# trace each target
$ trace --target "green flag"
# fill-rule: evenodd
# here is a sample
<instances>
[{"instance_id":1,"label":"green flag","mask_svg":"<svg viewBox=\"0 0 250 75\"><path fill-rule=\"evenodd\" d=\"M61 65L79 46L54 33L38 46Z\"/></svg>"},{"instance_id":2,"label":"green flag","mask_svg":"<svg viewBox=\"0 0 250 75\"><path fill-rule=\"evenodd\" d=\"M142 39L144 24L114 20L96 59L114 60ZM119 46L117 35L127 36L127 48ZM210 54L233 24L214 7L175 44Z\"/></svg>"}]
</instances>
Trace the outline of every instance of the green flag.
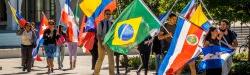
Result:
<instances>
[{"instance_id":1,"label":"green flag","mask_svg":"<svg viewBox=\"0 0 250 75\"><path fill-rule=\"evenodd\" d=\"M77 0L75 10L74 8L74 12L73 12L75 17L74 18L78 25L79 25L80 15L81 17L80 13L79 0Z\"/></svg>"},{"instance_id":2,"label":"green flag","mask_svg":"<svg viewBox=\"0 0 250 75\"><path fill-rule=\"evenodd\" d=\"M126 7L113 24L109 31L106 35L104 39L104 43L107 44L108 47L114 51L119 53L126 54L128 53L128 50L130 50L136 46L140 43L147 37L152 33L160 29L160 22L155 16L149 9L142 0L135 0L127 7Z\"/></svg>"}]
</instances>

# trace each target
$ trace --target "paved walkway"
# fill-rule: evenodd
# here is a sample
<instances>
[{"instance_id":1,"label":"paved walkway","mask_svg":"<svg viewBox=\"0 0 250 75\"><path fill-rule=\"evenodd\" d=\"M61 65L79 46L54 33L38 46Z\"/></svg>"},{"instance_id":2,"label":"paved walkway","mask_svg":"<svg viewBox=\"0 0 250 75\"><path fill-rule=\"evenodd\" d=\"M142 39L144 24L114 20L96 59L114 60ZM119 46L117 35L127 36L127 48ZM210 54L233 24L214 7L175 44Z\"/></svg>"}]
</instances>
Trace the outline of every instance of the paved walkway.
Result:
<instances>
[{"instance_id":1,"label":"paved walkway","mask_svg":"<svg viewBox=\"0 0 250 75\"><path fill-rule=\"evenodd\" d=\"M33 67L31 72L29 73L24 72L22 71L21 62L20 63L21 59L19 58L9 58L7 59L0 59L0 75L46 75L47 73L47 68L45 68L46 64L46 61L42 60L44 61L39 62L35 62L34 67ZM93 72L93 70L91 70L91 56L78 56L77 59L77 65L75 69L73 70L68 70L69 66L69 58L70 57L66 56L63 65L64 63L64 69L62 70L58 70L57 67L58 67L56 63L58 62L56 61L54 61L55 65L54 69L57 69L54 71L55 72L50 74L54 75L91 75ZM108 63L107 56L105 56L105 57L101 71L100 75L108 75ZM136 71L135 70L131 70L129 74L128 72L128 75L136 75ZM125 71L124 68L122 68L120 73L123 73L122 75L124 74ZM149 73L148 75L153 75L153 73ZM143 75L143 71L140 73ZM2 71L1 69L2 66ZM42 59L44 59L43 57Z\"/></svg>"}]
</instances>

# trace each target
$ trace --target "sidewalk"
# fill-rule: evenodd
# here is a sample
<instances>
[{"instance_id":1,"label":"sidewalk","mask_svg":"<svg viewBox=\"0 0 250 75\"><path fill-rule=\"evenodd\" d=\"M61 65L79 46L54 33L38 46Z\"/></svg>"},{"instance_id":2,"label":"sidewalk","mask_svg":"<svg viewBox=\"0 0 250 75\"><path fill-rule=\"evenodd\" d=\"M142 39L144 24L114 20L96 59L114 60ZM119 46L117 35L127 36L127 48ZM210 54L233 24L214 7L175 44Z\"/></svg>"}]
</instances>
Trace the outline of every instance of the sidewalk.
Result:
<instances>
[{"instance_id":1,"label":"sidewalk","mask_svg":"<svg viewBox=\"0 0 250 75\"><path fill-rule=\"evenodd\" d=\"M21 63L21 59L19 58L9 58L7 59L0 59L0 68L2 67L2 70L0 69L0 75L46 75L47 73L47 68L45 68L46 64L45 58L41 58L44 60L40 62L38 62L36 61L32 70L30 73L23 72L22 70ZM91 70L91 61L92 57L88 55L89 56L78 56L77 59L77 64L75 69L73 70L68 70L69 66L69 58L70 57L66 56L63 63L64 65L64 69L62 70L58 70L57 61L57 59L53 59L55 60L54 63L55 66L54 67L55 70L53 74L52 72L51 75L91 75L93 72L93 70ZM108 60L106 55L105 57L100 74L103 75L108 75ZM136 70L132 70L127 74L130 75L136 75ZM124 75L126 69L122 68L120 70L121 75ZM153 75L153 73L151 72L147 75ZM144 75L142 70L141 74Z\"/></svg>"}]
</instances>

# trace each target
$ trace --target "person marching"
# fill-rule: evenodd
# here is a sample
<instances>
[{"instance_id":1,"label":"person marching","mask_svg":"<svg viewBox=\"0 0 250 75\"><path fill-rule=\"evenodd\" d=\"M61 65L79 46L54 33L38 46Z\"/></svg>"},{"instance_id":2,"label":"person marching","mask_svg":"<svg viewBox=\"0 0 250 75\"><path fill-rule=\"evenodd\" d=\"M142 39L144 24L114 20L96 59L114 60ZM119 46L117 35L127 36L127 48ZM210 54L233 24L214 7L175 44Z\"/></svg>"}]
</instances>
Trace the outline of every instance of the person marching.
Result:
<instances>
[{"instance_id":1,"label":"person marching","mask_svg":"<svg viewBox=\"0 0 250 75\"><path fill-rule=\"evenodd\" d=\"M205 39L204 43L204 47L213 46L219 46L220 45L219 41L221 40L221 37L217 36L219 35L218 29L214 27L211 27L209 30L209 31L206 36ZM207 69L206 71L206 75L221 75L222 69L223 68L213 68L211 69ZM213 56L215 56L214 54Z\"/></svg>"},{"instance_id":2,"label":"person marching","mask_svg":"<svg viewBox=\"0 0 250 75\"><path fill-rule=\"evenodd\" d=\"M98 58L95 66L94 75L99 75L102 64L105 56L105 52L107 51L109 66L109 75L115 75L114 70L114 54L112 50L108 48L110 47L107 46L102 44L105 36L109 29L110 27L111 29L112 21L110 20L111 14L111 10L107 9L108 10L104 10L104 15L105 19L101 21L97 28L97 32L98 48Z\"/></svg>"},{"instance_id":3,"label":"person marching","mask_svg":"<svg viewBox=\"0 0 250 75\"><path fill-rule=\"evenodd\" d=\"M145 40L138 45L138 48L142 62L143 68L145 69L144 74L147 75L148 69L149 60L151 51L151 48L152 40L150 36L148 36ZM141 70L142 70L142 66L140 66L137 71L137 74L139 75Z\"/></svg>"},{"instance_id":4,"label":"person marching","mask_svg":"<svg viewBox=\"0 0 250 75\"><path fill-rule=\"evenodd\" d=\"M58 68L59 70L63 68L63 63L65 50L64 47L65 39L66 35L63 31L63 26L61 25L58 26L57 34L56 34L58 37L58 39L56 40L58 52L59 56L58 54Z\"/></svg>"},{"instance_id":5,"label":"person marching","mask_svg":"<svg viewBox=\"0 0 250 75\"><path fill-rule=\"evenodd\" d=\"M35 36L35 33L31 30L31 26L30 23L26 23L24 28L22 28L19 30L18 30L16 34L21 37L21 53L22 63L23 69L22 69L23 71L27 70L27 72L31 72L32 62L33 61L32 56L32 51L35 46L33 38L34 40Z\"/></svg>"},{"instance_id":6,"label":"person marching","mask_svg":"<svg viewBox=\"0 0 250 75\"><path fill-rule=\"evenodd\" d=\"M44 35L43 37L44 41L43 46L44 44L45 51L47 58L48 72L49 73L53 72L54 71L53 67L54 67L53 61L54 57L54 53L56 52L56 41L57 37L56 32L58 32L54 29L55 23L53 20L50 20L49 23L49 28L44 31Z\"/></svg>"},{"instance_id":7,"label":"person marching","mask_svg":"<svg viewBox=\"0 0 250 75\"><path fill-rule=\"evenodd\" d=\"M68 35L71 34L69 30L70 29L68 26L66 36L68 38L66 38L68 50L69 50L69 54L70 64L70 69L75 69L76 65L77 55L77 48L78 47L77 43L78 45L77 41L75 41L69 38L72 37Z\"/></svg>"},{"instance_id":8,"label":"person marching","mask_svg":"<svg viewBox=\"0 0 250 75\"><path fill-rule=\"evenodd\" d=\"M227 47L232 49L235 50L238 45L237 36L237 35L234 31L230 30L230 23L227 19L223 19L220 21L219 30L221 31L219 35L220 38L222 38L222 42L223 41L221 45L224 47ZM230 71L232 63L232 56L226 61L227 65L227 66L222 69L222 74L224 75L228 75L228 74Z\"/></svg>"}]
</instances>

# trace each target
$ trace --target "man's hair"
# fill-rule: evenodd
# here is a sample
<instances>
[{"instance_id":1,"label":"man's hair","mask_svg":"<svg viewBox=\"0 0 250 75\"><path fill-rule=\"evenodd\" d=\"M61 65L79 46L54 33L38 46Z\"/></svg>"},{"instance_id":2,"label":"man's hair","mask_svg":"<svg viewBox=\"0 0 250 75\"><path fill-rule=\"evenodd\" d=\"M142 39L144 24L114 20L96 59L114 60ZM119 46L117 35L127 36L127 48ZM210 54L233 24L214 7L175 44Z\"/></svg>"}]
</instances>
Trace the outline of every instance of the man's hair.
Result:
<instances>
[{"instance_id":1,"label":"man's hair","mask_svg":"<svg viewBox=\"0 0 250 75\"><path fill-rule=\"evenodd\" d=\"M224 22L229 26L230 26L230 22L226 19L223 19L219 22L222 23L220 22Z\"/></svg>"},{"instance_id":2,"label":"man's hair","mask_svg":"<svg viewBox=\"0 0 250 75\"><path fill-rule=\"evenodd\" d=\"M49 25L55 25L55 24L54 20L49 20L48 24L49 22Z\"/></svg>"},{"instance_id":3,"label":"man's hair","mask_svg":"<svg viewBox=\"0 0 250 75\"><path fill-rule=\"evenodd\" d=\"M176 17L178 17L173 13L172 12L169 16L169 18Z\"/></svg>"},{"instance_id":4,"label":"man's hair","mask_svg":"<svg viewBox=\"0 0 250 75\"><path fill-rule=\"evenodd\" d=\"M112 12L111 11L110 9L106 9L105 11L104 9L104 13L108 12Z\"/></svg>"},{"instance_id":5,"label":"man's hair","mask_svg":"<svg viewBox=\"0 0 250 75\"><path fill-rule=\"evenodd\" d=\"M26 22L25 25L26 26L30 24L29 22Z\"/></svg>"}]
</instances>

